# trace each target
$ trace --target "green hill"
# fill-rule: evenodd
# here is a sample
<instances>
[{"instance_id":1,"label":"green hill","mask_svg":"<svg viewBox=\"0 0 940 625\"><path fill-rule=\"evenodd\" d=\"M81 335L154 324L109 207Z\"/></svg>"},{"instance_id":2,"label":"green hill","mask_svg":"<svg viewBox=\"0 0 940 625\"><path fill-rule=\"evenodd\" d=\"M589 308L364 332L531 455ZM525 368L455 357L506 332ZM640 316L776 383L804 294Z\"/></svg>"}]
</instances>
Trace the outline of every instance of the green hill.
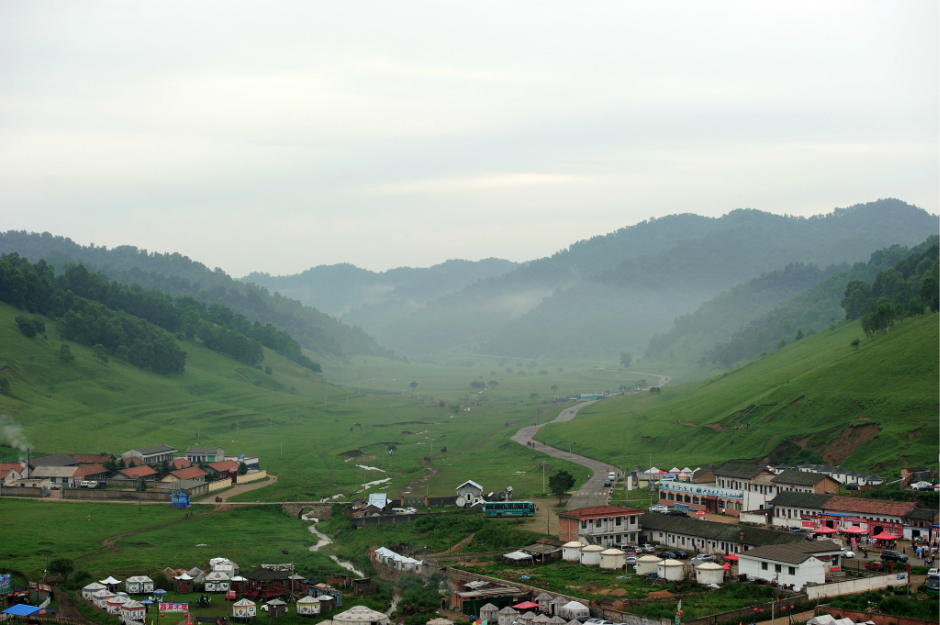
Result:
<instances>
[{"instance_id":1,"label":"green hill","mask_svg":"<svg viewBox=\"0 0 940 625\"><path fill-rule=\"evenodd\" d=\"M693 466L732 460L794 459L801 453L813 453L853 469L889 472L896 467L936 463L938 425L938 314L931 314L916 320L909 319L872 340L866 339L858 321L848 321L808 337L738 369L707 380L662 388L661 395L645 393L603 400L581 411L573 422L551 425L540 431L539 439L550 445L566 446L573 442L581 453L628 467L647 466L650 460L658 466ZM857 350L850 343L857 338L862 340Z\"/></svg>"},{"instance_id":2,"label":"green hill","mask_svg":"<svg viewBox=\"0 0 940 625\"><path fill-rule=\"evenodd\" d=\"M93 271L101 271L110 279L125 284L157 289L176 297L190 297L207 304L221 304L244 316L250 322L270 323L275 327L288 333L303 346L320 354L344 355L355 354L391 355L361 328L350 327L316 309L253 284L246 284L233 279L220 268L210 269L203 264L177 253L153 253L131 246L111 248L79 245L67 238L47 233L28 233L24 231L0 232L0 253L16 253L34 262L44 259L60 271L67 266L81 263Z\"/></svg>"}]
</instances>

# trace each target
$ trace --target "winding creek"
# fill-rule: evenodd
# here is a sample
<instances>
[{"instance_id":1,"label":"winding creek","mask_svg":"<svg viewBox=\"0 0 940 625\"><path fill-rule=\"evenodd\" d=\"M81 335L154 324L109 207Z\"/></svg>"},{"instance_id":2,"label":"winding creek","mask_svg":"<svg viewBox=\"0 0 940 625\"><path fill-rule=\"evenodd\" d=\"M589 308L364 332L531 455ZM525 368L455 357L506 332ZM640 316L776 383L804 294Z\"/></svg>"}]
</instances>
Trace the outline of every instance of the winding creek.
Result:
<instances>
[{"instance_id":1,"label":"winding creek","mask_svg":"<svg viewBox=\"0 0 940 625\"><path fill-rule=\"evenodd\" d=\"M320 548L332 543L332 541L328 536L316 529L316 526L319 521L317 518L304 516L302 520L313 521L308 530L313 534L317 536L318 540L316 544L309 547L310 552L317 552ZM352 572L361 578L366 576L359 570L350 562L340 560L334 555L329 555L330 559L340 566Z\"/></svg>"}]
</instances>

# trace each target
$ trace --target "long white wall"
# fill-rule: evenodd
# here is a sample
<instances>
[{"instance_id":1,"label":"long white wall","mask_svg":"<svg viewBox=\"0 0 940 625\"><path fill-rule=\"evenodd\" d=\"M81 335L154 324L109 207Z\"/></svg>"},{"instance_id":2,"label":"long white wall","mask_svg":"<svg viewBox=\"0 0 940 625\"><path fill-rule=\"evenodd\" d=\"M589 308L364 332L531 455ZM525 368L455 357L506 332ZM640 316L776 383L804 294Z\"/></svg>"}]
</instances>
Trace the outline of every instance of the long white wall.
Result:
<instances>
[{"instance_id":1,"label":"long white wall","mask_svg":"<svg viewBox=\"0 0 940 625\"><path fill-rule=\"evenodd\" d=\"M809 600L850 594L861 593L881 589L906 585L908 581L906 573L897 573L889 575L862 578L818 586L809 586L805 590ZM897 579L900 575L904 579Z\"/></svg>"}]
</instances>

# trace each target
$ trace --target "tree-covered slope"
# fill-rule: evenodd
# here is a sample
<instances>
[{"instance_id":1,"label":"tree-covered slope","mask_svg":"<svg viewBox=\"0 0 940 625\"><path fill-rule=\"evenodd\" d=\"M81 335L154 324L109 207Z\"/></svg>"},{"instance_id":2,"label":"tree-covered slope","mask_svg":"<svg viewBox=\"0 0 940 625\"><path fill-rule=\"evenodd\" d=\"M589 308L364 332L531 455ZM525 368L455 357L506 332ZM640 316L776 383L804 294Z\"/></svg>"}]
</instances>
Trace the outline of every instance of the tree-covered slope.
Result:
<instances>
[{"instance_id":1,"label":"tree-covered slope","mask_svg":"<svg viewBox=\"0 0 940 625\"><path fill-rule=\"evenodd\" d=\"M548 444L566 447L570 443L578 453L628 467L647 466L651 454L654 465L694 466L731 460L750 461L795 458L800 452L818 454L828 461L859 470L887 471L904 466L935 463L940 426L938 422L938 315L932 314L908 320L871 340L866 338L858 321L846 321L727 373L702 381L664 387L660 395L646 393L606 399L582 410L574 421L543 427L538 438ZM860 338L857 350L851 343Z\"/></svg>"},{"instance_id":2,"label":"tree-covered slope","mask_svg":"<svg viewBox=\"0 0 940 625\"><path fill-rule=\"evenodd\" d=\"M201 263L179 254L150 253L132 246L110 248L78 245L70 239L48 233L28 233L24 231L0 232L0 253L17 253L33 261L43 259L60 270L71 264L84 263L89 269L101 271L111 279L127 285L137 284L146 288L154 288L176 297L188 296L207 304L223 304L251 322L268 323L288 333L304 347L322 354L387 354L386 350L361 329L348 326L320 311L252 284L245 284L231 278L220 268L210 269Z\"/></svg>"}]
</instances>

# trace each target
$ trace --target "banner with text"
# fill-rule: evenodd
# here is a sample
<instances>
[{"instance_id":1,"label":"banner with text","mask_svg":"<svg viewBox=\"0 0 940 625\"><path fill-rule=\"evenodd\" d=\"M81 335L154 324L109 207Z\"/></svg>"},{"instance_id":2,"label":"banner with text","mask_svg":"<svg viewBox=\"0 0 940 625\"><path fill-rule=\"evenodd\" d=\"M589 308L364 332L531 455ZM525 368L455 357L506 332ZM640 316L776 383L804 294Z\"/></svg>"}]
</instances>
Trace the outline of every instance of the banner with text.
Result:
<instances>
[{"instance_id":1,"label":"banner with text","mask_svg":"<svg viewBox=\"0 0 940 625\"><path fill-rule=\"evenodd\" d=\"M162 613L185 613L189 612L188 603L181 603L159 602L159 611Z\"/></svg>"}]
</instances>

